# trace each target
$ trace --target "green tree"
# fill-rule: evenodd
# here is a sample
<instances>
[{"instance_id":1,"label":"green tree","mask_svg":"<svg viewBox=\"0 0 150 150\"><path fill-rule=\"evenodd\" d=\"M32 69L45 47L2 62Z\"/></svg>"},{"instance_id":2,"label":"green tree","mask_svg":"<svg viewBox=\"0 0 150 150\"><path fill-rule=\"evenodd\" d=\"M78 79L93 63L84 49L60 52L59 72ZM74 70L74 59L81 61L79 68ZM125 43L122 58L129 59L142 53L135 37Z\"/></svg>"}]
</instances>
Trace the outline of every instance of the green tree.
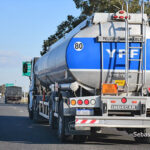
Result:
<instances>
[{"instance_id":1,"label":"green tree","mask_svg":"<svg viewBox=\"0 0 150 150\"><path fill-rule=\"evenodd\" d=\"M125 11L126 10L126 6L124 2L124 0L73 0L75 4L77 9L81 9L81 14L80 16L76 18L70 15L68 16L66 21L63 21L57 28L57 30L55 34L50 36L47 40L44 40L43 48L41 52L41 55L45 54L48 50L49 47L54 43L64 36L65 36L65 34L69 32L85 19L88 15L89 16L95 12L107 12L111 13L116 12L121 9L122 9L122 6ZM141 0L128 0L129 4L129 12L131 13L135 13L140 11L141 9ZM145 0L145 13L147 13L150 17L150 0Z\"/></svg>"},{"instance_id":2,"label":"green tree","mask_svg":"<svg viewBox=\"0 0 150 150\"><path fill-rule=\"evenodd\" d=\"M90 15L94 12L111 12L109 13L115 12L120 8L121 10L122 6L126 11L126 4L125 6L124 0L72 0L75 2L76 6L76 8L77 8L82 10L82 14ZM128 0L129 4L129 12L134 13L140 10L141 6L140 8L141 0ZM150 5L148 4L149 0L147 0L145 4L146 4L146 6Z\"/></svg>"},{"instance_id":3,"label":"green tree","mask_svg":"<svg viewBox=\"0 0 150 150\"><path fill-rule=\"evenodd\" d=\"M107 12L111 13L116 12L123 7L124 10L126 10L126 5L124 0L73 0L75 4L77 9L81 9L82 13L83 14L88 15L88 16L95 12ZM129 12L132 13L136 13L141 11L141 4L142 0L128 0L129 6ZM150 0L144 0L145 6L145 12L148 16L150 19Z\"/></svg>"},{"instance_id":4,"label":"green tree","mask_svg":"<svg viewBox=\"0 0 150 150\"><path fill-rule=\"evenodd\" d=\"M47 40L44 40L44 42L42 48L41 55L43 55L48 51L49 47L60 39L64 36L65 36L66 33L68 33L80 23L87 18L86 17L85 15L82 15L76 18L71 15L68 15L67 18L67 20L62 22L57 28L57 30L55 34L49 36Z\"/></svg>"}]
</instances>

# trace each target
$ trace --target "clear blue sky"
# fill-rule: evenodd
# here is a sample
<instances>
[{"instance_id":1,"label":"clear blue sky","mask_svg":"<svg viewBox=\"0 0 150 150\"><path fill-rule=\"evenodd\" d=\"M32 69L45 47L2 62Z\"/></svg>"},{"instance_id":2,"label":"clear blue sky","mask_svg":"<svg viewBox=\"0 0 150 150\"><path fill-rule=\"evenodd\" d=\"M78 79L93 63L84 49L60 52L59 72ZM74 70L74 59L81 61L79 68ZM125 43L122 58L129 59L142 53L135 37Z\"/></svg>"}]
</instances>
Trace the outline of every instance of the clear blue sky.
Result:
<instances>
[{"instance_id":1,"label":"clear blue sky","mask_svg":"<svg viewBox=\"0 0 150 150\"><path fill-rule=\"evenodd\" d=\"M14 83L19 86L25 87L26 91L28 90L29 82L28 77L22 77L22 60L29 60L33 57L40 56L40 52L42 48L43 40L47 39L47 37L55 32L57 27L62 21L66 19L67 15L72 14L70 15L79 16L81 11L76 9L73 0L0 0L0 84L10 83Z\"/></svg>"}]
</instances>

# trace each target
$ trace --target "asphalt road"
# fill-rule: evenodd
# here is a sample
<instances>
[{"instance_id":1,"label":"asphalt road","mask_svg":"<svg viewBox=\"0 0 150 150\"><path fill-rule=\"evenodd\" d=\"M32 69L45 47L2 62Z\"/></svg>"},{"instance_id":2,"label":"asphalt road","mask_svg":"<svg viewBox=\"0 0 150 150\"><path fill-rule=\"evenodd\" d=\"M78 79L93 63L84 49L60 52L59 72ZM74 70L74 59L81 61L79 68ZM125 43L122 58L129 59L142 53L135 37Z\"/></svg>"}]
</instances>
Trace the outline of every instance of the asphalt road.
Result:
<instances>
[{"instance_id":1,"label":"asphalt road","mask_svg":"<svg viewBox=\"0 0 150 150\"><path fill-rule=\"evenodd\" d=\"M58 141L57 135L55 130L50 130L48 124L34 124L30 119L29 121L26 105L17 104L4 104L2 100L0 100L0 150L109 150L107 149L116 150L150 150L150 145L146 144L137 144L134 140L132 136L127 134L124 132L120 132L114 129L104 129L103 133L101 135L94 137L90 137L88 141L84 143L80 144L79 144L69 141L66 143L62 143Z\"/></svg>"}]
</instances>

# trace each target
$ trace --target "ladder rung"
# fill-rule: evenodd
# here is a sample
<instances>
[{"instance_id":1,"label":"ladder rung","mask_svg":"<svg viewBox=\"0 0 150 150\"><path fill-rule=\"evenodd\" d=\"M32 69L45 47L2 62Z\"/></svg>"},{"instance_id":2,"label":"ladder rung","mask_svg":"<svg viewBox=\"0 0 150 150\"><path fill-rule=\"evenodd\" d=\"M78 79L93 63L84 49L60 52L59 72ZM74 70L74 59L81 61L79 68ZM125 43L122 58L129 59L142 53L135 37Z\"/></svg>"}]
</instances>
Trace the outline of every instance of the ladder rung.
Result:
<instances>
[{"instance_id":1,"label":"ladder rung","mask_svg":"<svg viewBox=\"0 0 150 150\"><path fill-rule=\"evenodd\" d=\"M128 86L131 85L138 85L136 86L140 85L144 85L142 84L128 84Z\"/></svg>"},{"instance_id":2,"label":"ladder rung","mask_svg":"<svg viewBox=\"0 0 150 150\"><path fill-rule=\"evenodd\" d=\"M133 73L142 74L144 72L127 72L129 73Z\"/></svg>"},{"instance_id":3,"label":"ladder rung","mask_svg":"<svg viewBox=\"0 0 150 150\"><path fill-rule=\"evenodd\" d=\"M128 22L128 24L133 24L138 25L142 25L142 21L141 23L137 22L139 23L135 22Z\"/></svg>"},{"instance_id":4,"label":"ladder rung","mask_svg":"<svg viewBox=\"0 0 150 150\"><path fill-rule=\"evenodd\" d=\"M133 48L134 49L143 49L143 47L129 47L129 49Z\"/></svg>"},{"instance_id":5,"label":"ladder rung","mask_svg":"<svg viewBox=\"0 0 150 150\"><path fill-rule=\"evenodd\" d=\"M129 61L142 61L142 59L129 59Z\"/></svg>"},{"instance_id":6,"label":"ladder rung","mask_svg":"<svg viewBox=\"0 0 150 150\"><path fill-rule=\"evenodd\" d=\"M131 35L128 37L143 37L143 35Z\"/></svg>"}]
</instances>

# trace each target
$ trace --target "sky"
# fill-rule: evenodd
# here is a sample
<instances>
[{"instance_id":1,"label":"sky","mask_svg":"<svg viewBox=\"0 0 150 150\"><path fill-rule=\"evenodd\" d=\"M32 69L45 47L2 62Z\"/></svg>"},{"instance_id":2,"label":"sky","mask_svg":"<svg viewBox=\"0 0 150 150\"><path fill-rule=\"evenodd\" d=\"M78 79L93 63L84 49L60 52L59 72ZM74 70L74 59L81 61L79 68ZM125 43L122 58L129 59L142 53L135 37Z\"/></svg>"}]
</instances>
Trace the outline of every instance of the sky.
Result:
<instances>
[{"instance_id":1,"label":"sky","mask_svg":"<svg viewBox=\"0 0 150 150\"><path fill-rule=\"evenodd\" d=\"M46 40L49 35L54 34L58 26L62 21L66 20L67 15L80 16L80 10L76 9L75 5L73 0L0 0L0 85L8 83L14 83L14 85L23 87L23 90L28 91L29 85L29 81L28 77L22 77L22 62L31 60L34 57L40 56L40 52L42 49L43 40Z\"/></svg>"}]
</instances>

